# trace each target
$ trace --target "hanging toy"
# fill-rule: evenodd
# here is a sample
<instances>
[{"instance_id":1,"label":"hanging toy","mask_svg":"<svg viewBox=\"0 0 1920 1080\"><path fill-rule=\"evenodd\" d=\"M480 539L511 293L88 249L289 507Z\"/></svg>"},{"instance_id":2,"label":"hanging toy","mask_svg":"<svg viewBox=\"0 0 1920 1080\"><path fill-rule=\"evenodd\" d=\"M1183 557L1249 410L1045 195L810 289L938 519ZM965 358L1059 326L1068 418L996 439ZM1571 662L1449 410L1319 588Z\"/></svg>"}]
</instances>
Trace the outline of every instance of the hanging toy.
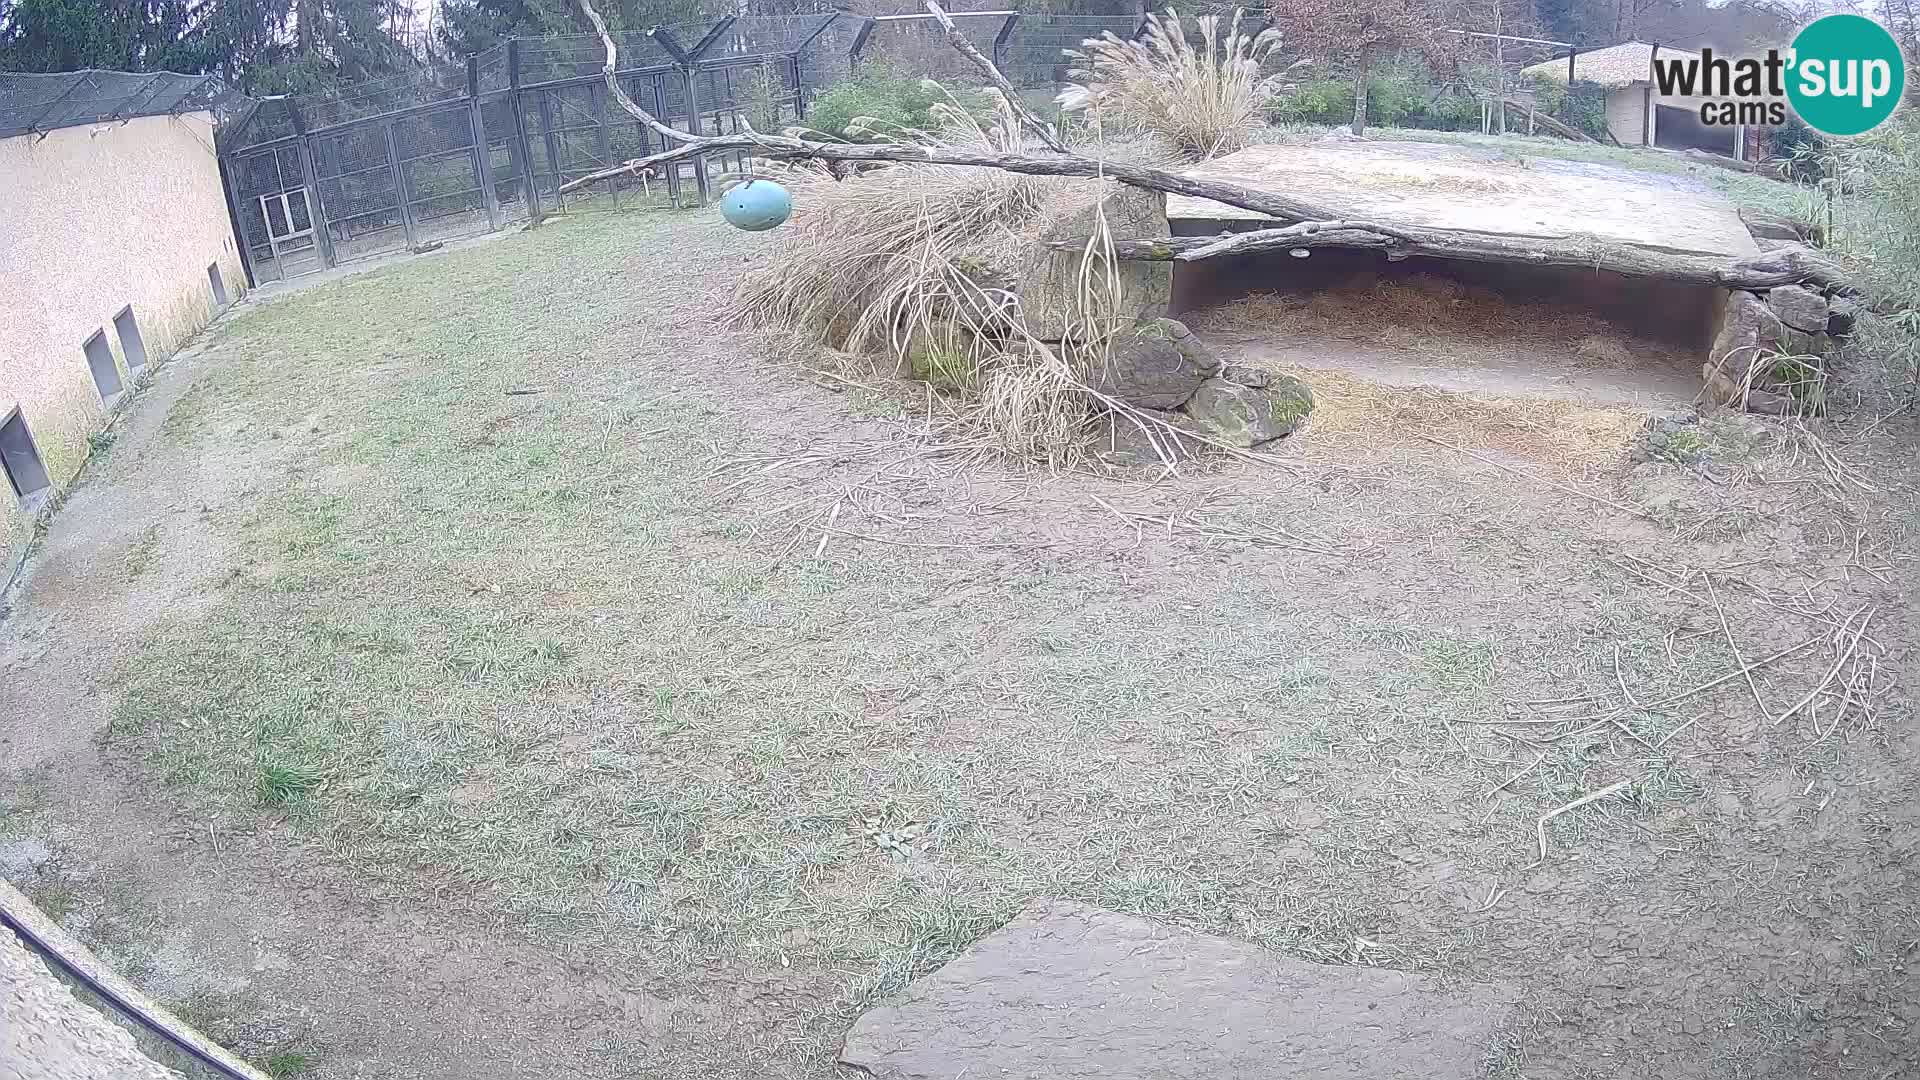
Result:
<instances>
[{"instance_id":1,"label":"hanging toy","mask_svg":"<svg viewBox=\"0 0 1920 1080\"><path fill-rule=\"evenodd\" d=\"M729 223L742 230L754 232L769 230L782 224L790 215L792 207L791 195L784 187L768 179L751 178L730 189L723 197L721 203L722 214Z\"/></svg>"}]
</instances>

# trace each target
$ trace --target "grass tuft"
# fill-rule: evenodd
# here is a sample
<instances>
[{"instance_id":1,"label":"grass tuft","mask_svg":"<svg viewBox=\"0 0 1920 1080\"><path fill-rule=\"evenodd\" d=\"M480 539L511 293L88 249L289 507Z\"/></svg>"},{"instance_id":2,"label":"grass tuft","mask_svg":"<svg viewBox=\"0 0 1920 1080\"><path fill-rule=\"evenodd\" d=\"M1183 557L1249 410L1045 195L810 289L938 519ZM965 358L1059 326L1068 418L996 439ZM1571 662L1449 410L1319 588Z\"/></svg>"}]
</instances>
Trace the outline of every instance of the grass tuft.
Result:
<instances>
[{"instance_id":1,"label":"grass tuft","mask_svg":"<svg viewBox=\"0 0 1920 1080\"><path fill-rule=\"evenodd\" d=\"M316 771L303 766L267 762L259 766L256 791L259 801L266 805L284 808L301 802L322 783L323 777Z\"/></svg>"},{"instance_id":2,"label":"grass tuft","mask_svg":"<svg viewBox=\"0 0 1920 1080\"><path fill-rule=\"evenodd\" d=\"M1278 30L1242 30L1244 11L1236 8L1229 18L1209 14L1196 18L1197 45L1175 10L1148 15L1144 34L1124 40L1109 32L1066 53L1079 66L1069 73L1073 83L1058 97L1063 110L1096 113L1102 127L1142 129L1161 138L1183 155L1198 161L1244 147L1252 131L1263 124L1266 108L1279 91L1280 76L1261 77L1261 66L1282 43Z\"/></svg>"}]
</instances>

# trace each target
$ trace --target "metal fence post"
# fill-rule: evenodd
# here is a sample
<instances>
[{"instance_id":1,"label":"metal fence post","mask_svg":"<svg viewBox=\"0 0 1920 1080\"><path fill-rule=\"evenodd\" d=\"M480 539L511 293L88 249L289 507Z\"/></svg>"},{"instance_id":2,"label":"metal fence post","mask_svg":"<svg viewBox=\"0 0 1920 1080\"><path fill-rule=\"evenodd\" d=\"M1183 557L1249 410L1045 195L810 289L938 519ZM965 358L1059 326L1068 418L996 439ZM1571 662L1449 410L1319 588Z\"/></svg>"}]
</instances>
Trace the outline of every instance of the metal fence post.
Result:
<instances>
[{"instance_id":1,"label":"metal fence post","mask_svg":"<svg viewBox=\"0 0 1920 1080\"><path fill-rule=\"evenodd\" d=\"M795 53L788 57L793 79L795 123L803 123L806 116L806 97L799 54Z\"/></svg>"},{"instance_id":2,"label":"metal fence post","mask_svg":"<svg viewBox=\"0 0 1920 1080\"><path fill-rule=\"evenodd\" d=\"M419 244L415 224L407 195L405 171L400 157L394 123L387 123L384 127L385 146L403 227L409 249L417 248Z\"/></svg>"},{"instance_id":3,"label":"metal fence post","mask_svg":"<svg viewBox=\"0 0 1920 1080\"><path fill-rule=\"evenodd\" d=\"M669 204L679 207L680 169L678 162L668 163L666 174L666 182ZM665 79L656 76L650 80L653 88L654 116L659 117L667 116L665 89ZM660 141L661 151L672 149L667 140L663 137ZM643 128L643 139L647 130Z\"/></svg>"},{"instance_id":4,"label":"metal fence post","mask_svg":"<svg viewBox=\"0 0 1920 1080\"><path fill-rule=\"evenodd\" d=\"M312 138L307 132L305 121L294 99L290 96L285 100L289 121L298 137L298 149L305 190L310 194L307 203L319 255L324 267L333 267L336 262L323 196L318 184L317 170L312 149Z\"/></svg>"},{"instance_id":5,"label":"metal fence post","mask_svg":"<svg viewBox=\"0 0 1920 1080\"><path fill-rule=\"evenodd\" d=\"M1005 48L1020 18L1021 12L1015 11L1007 16L1002 26L994 38L992 49L992 61L995 67L1005 72Z\"/></svg>"},{"instance_id":6,"label":"metal fence post","mask_svg":"<svg viewBox=\"0 0 1920 1080\"><path fill-rule=\"evenodd\" d=\"M602 167L610 167L614 164L611 146L607 94L605 87L597 83L589 83L588 88L591 107L597 123L596 138L596 151ZM614 208L619 208L617 180L609 182L607 186Z\"/></svg>"},{"instance_id":7,"label":"metal fence post","mask_svg":"<svg viewBox=\"0 0 1920 1080\"><path fill-rule=\"evenodd\" d=\"M698 68L694 66L682 67L687 109L687 132L697 136L701 134L700 118L701 114L697 85ZM697 154L692 158L700 206L710 202L709 178L704 156Z\"/></svg>"},{"instance_id":8,"label":"metal fence post","mask_svg":"<svg viewBox=\"0 0 1920 1080\"><path fill-rule=\"evenodd\" d=\"M486 133L479 94L477 57L469 54L466 64L468 112L475 175L480 187L489 222L489 231L496 231L502 227L502 215L494 182L490 142Z\"/></svg>"},{"instance_id":9,"label":"metal fence post","mask_svg":"<svg viewBox=\"0 0 1920 1080\"><path fill-rule=\"evenodd\" d=\"M530 145L525 123L525 113L521 90L521 69L520 40L512 37L507 44L507 57L509 73L509 88L508 103L511 111L512 129L510 152L532 223L538 224L543 217L530 160Z\"/></svg>"},{"instance_id":10,"label":"metal fence post","mask_svg":"<svg viewBox=\"0 0 1920 1080\"><path fill-rule=\"evenodd\" d=\"M537 114L550 170L555 186L554 198L557 209L564 209L565 201L559 189L564 183L559 156L558 142L554 129L550 92L544 89L539 91Z\"/></svg>"},{"instance_id":11,"label":"metal fence post","mask_svg":"<svg viewBox=\"0 0 1920 1080\"><path fill-rule=\"evenodd\" d=\"M857 67L869 38L877 24L876 20L871 17L865 17L852 42L849 51L849 68Z\"/></svg>"}]
</instances>

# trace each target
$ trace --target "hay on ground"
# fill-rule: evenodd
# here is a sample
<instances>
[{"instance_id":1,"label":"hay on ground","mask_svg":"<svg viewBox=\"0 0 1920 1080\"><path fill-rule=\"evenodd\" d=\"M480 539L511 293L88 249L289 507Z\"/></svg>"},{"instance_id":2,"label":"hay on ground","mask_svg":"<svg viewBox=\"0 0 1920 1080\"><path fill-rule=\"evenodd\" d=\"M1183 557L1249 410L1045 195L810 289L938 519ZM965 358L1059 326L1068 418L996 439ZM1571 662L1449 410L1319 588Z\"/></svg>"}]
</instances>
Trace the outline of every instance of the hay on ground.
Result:
<instances>
[{"instance_id":1,"label":"hay on ground","mask_svg":"<svg viewBox=\"0 0 1920 1080\"><path fill-rule=\"evenodd\" d=\"M1311 385L1316 403L1305 435L1312 442L1325 440L1347 445L1376 446L1415 442L1421 435L1463 447L1494 450L1566 467L1608 464L1620 458L1646 420L1644 411L1561 399L1470 394L1425 387L1384 385L1334 371L1280 368Z\"/></svg>"},{"instance_id":2,"label":"hay on ground","mask_svg":"<svg viewBox=\"0 0 1920 1080\"><path fill-rule=\"evenodd\" d=\"M1333 286L1304 293L1257 293L1189 317L1195 328L1221 331L1282 333L1392 348L1415 349L1445 358L1467 358L1486 351L1493 340L1504 349L1537 350L1554 355L1569 355L1583 367L1614 369L1653 364L1686 363L1691 353L1683 346L1651 339L1620 327L1594 313L1562 304L1510 300L1493 290L1423 273L1392 279L1360 272Z\"/></svg>"}]
</instances>

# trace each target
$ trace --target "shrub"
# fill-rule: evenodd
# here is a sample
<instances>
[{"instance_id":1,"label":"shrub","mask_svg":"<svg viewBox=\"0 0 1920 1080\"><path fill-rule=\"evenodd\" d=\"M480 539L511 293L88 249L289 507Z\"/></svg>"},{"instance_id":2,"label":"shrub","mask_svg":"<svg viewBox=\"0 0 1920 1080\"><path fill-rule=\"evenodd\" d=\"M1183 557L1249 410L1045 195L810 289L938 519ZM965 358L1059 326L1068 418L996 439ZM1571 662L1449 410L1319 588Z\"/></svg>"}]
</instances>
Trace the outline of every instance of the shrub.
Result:
<instances>
[{"instance_id":1,"label":"shrub","mask_svg":"<svg viewBox=\"0 0 1920 1080\"><path fill-rule=\"evenodd\" d=\"M1385 69L1368 78L1368 116L1380 125L1447 130L1478 129L1481 115L1479 100L1449 91L1437 92L1428 82L1423 71L1410 66ZM1268 115L1274 122L1341 124L1349 123L1353 114L1353 90L1351 80L1344 78L1326 78L1306 82L1275 102Z\"/></svg>"},{"instance_id":2,"label":"shrub","mask_svg":"<svg viewBox=\"0 0 1920 1080\"><path fill-rule=\"evenodd\" d=\"M1537 109L1598 140L1606 141L1608 137L1605 119L1605 105L1606 89L1600 84L1585 80L1576 80L1571 85L1545 76L1535 75L1530 77Z\"/></svg>"},{"instance_id":3,"label":"shrub","mask_svg":"<svg viewBox=\"0 0 1920 1080\"><path fill-rule=\"evenodd\" d=\"M901 75L883 68L869 68L821 92L810 105L806 125L822 133L855 141L888 141L899 131L925 131L933 127L932 109L949 99L936 83ZM873 122L856 124L855 119Z\"/></svg>"},{"instance_id":4,"label":"shrub","mask_svg":"<svg viewBox=\"0 0 1920 1080\"><path fill-rule=\"evenodd\" d=\"M1103 124L1141 129L1157 135L1186 157L1202 159L1245 146L1249 134L1261 125L1266 107L1278 89L1278 76L1261 77L1260 68L1281 42L1278 32L1270 29L1251 34L1242 30L1243 13L1237 8L1229 19L1210 15L1197 18L1200 46L1190 41L1178 14L1170 9L1165 16L1149 15L1147 31L1136 40L1123 40L1109 32L1067 53L1076 65L1069 75L1073 81L1059 99L1065 109L1095 113Z\"/></svg>"}]
</instances>

